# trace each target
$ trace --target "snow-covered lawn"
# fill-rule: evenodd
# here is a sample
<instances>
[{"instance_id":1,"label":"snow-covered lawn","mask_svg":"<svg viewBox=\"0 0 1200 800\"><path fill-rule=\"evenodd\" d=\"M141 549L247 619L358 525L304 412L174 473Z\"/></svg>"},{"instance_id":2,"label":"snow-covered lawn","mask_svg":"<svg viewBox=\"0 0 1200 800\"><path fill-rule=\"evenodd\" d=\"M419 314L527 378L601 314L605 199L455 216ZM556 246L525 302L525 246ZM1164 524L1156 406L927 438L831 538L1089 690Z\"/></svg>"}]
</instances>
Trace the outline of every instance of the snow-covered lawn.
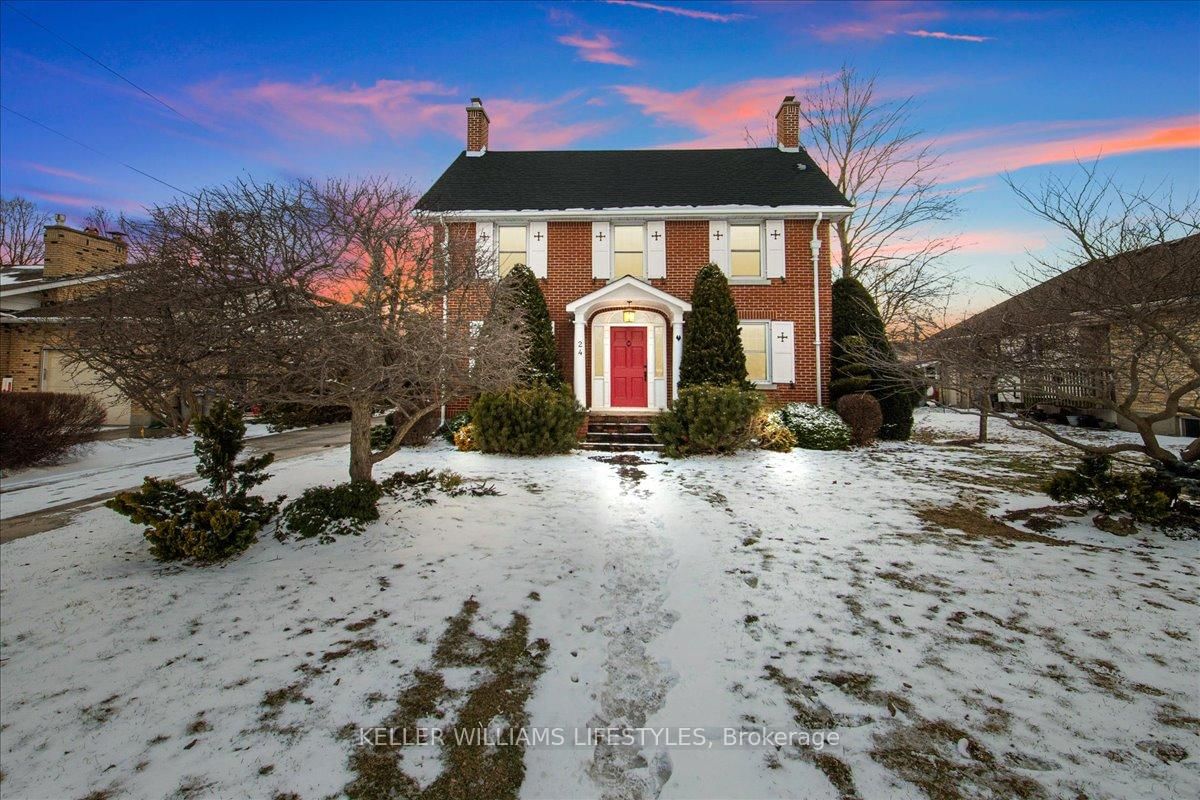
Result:
<instances>
[{"instance_id":1,"label":"snow-covered lawn","mask_svg":"<svg viewBox=\"0 0 1200 800\"><path fill-rule=\"evenodd\" d=\"M999 520L1005 512L1048 505L1033 489L1047 465L1038 440L996 427L999 442L984 449L929 443L965 435L973 419L923 411L919 442L844 453L747 453L732 458L617 464L580 454L533 460L456 453L441 444L400 452L376 473L433 467L491 480L502 497L435 496L433 505L388 500L364 535L325 545L263 539L235 562L207 569L161 565L149 559L138 528L103 508L85 513L68 526L1 547L0 792L6 797L235 797L387 796L476 797L939 797L1192 797L1200 795L1200 545L1152 533L1119 539L1070 517L1060 527ZM562 734L562 746L464 748L444 743L372 748L359 743L362 727L450 726L478 721ZM308 485L343 480L346 452L337 449L280 463L263 492L297 494ZM836 746L724 744L725 730L753 732L817 729L839 734ZM588 741L587 728L644 727L636 743Z\"/></svg>"}]
</instances>

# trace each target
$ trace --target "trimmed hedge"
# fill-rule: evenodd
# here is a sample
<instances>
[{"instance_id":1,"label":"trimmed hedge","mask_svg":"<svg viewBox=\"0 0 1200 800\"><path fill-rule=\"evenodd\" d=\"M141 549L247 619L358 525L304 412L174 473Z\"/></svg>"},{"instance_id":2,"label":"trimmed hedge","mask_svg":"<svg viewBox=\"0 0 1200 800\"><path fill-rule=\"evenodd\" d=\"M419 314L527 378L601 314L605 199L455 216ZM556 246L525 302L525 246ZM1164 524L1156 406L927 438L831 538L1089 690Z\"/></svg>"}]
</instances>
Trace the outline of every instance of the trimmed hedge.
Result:
<instances>
[{"instance_id":1,"label":"trimmed hedge","mask_svg":"<svg viewBox=\"0 0 1200 800\"><path fill-rule=\"evenodd\" d=\"M774 413L780 424L790 430L796 439L796 446L803 449L820 450L846 450L851 444L851 430L834 411L823 407L805 403L789 403Z\"/></svg>"},{"instance_id":2,"label":"trimmed hedge","mask_svg":"<svg viewBox=\"0 0 1200 800\"><path fill-rule=\"evenodd\" d=\"M65 456L73 449L94 439L105 419L105 410L94 398L85 395L43 392L0 392L0 469L18 469L58 460Z\"/></svg>"},{"instance_id":3,"label":"trimmed hedge","mask_svg":"<svg viewBox=\"0 0 1200 800\"><path fill-rule=\"evenodd\" d=\"M568 388L557 388L540 383L527 387L513 387L505 391L481 394L472 404L470 414L478 449L485 453L500 453L518 455L540 455L569 452L577 443L579 430L585 415Z\"/></svg>"},{"instance_id":4,"label":"trimmed hedge","mask_svg":"<svg viewBox=\"0 0 1200 800\"><path fill-rule=\"evenodd\" d=\"M872 395L865 393L843 395L837 400L836 411L841 418L851 429L852 445L857 446L867 446L873 444L877 438L882 425L882 416L880 404Z\"/></svg>"},{"instance_id":5,"label":"trimmed hedge","mask_svg":"<svg viewBox=\"0 0 1200 800\"><path fill-rule=\"evenodd\" d=\"M669 410L655 417L650 426L657 440L664 445L664 453L675 458L699 454L726 454L750 446L755 433L753 426L754 420L761 407L762 399L760 392L741 388L737 385L714 385L703 384L680 388L678 396Z\"/></svg>"}]
</instances>

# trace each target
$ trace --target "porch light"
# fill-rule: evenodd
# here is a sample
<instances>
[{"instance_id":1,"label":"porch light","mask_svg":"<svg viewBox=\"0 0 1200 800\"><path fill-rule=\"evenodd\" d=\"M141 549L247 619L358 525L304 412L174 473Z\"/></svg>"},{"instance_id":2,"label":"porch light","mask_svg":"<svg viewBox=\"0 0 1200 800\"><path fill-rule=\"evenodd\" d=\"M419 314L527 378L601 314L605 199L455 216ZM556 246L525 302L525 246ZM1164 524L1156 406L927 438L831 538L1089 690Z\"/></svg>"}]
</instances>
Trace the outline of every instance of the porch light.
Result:
<instances>
[{"instance_id":1,"label":"porch light","mask_svg":"<svg viewBox=\"0 0 1200 800\"><path fill-rule=\"evenodd\" d=\"M636 311L631 306L631 301L627 301L627 306L623 311L623 322L628 323L632 323L636 321Z\"/></svg>"}]
</instances>

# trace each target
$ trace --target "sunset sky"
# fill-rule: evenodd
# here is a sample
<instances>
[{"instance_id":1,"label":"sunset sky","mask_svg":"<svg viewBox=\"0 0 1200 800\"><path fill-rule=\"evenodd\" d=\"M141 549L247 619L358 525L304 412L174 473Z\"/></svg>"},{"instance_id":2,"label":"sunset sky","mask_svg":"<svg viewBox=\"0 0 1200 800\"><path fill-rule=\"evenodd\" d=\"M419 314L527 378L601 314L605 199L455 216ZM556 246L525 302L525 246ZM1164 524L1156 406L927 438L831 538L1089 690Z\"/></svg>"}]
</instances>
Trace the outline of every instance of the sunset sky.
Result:
<instances>
[{"instance_id":1,"label":"sunset sky","mask_svg":"<svg viewBox=\"0 0 1200 800\"><path fill-rule=\"evenodd\" d=\"M1024 182L1098 154L1124 181L1173 181L1179 193L1200 188L1200 3L681 3L616 0L606 3L257 4L4 2L0 17L0 98L7 109L0 114L0 188L5 196L21 194L76 221L95 203L131 213L176 192L129 166L185 191L245 174L263 178L386 172L425 188L463 148L465 101L481 95L492 119L492 149L743 147L745 128L761 134L784 94L799 94L844 63L875 74L888 97L915 97L917 123L946 153L945 180L962 195L964 214L944 230L963 234L964 249L952 259L967 281L960 305L977 311L997 296L980 285L1010 275L1028 248L1046 248L1051 233L1023 213L998 175L1007 169ZM69 142L17 113L77 140Z\"/></svg>"}]
</instances>

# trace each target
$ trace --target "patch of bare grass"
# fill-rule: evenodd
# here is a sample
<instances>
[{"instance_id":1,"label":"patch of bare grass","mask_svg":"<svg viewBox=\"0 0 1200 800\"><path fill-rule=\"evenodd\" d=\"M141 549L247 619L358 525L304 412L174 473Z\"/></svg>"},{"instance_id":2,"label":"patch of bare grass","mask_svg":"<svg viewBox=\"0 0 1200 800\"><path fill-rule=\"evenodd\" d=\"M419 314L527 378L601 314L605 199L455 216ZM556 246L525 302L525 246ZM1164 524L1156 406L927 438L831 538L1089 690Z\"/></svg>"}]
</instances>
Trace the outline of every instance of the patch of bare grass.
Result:
<instances>
[{"instance_id":1,"label":"patch of bare grass","mask_svg":"<svg viewBox=\"0 0 1200 800\"><path fill-rule=\"evenodd\" d=\"M1003 546L1015 546L1016 542L1043 544L1053 546L1066 546L1072 543L1032 532L1020 530L996 519L977 509L961 505L955 505L947 507L926 505L916 508L917 516L928 525L941 529L951 528L962 532L972 537L989 540Z\"/></svg>"}]
</instances>

